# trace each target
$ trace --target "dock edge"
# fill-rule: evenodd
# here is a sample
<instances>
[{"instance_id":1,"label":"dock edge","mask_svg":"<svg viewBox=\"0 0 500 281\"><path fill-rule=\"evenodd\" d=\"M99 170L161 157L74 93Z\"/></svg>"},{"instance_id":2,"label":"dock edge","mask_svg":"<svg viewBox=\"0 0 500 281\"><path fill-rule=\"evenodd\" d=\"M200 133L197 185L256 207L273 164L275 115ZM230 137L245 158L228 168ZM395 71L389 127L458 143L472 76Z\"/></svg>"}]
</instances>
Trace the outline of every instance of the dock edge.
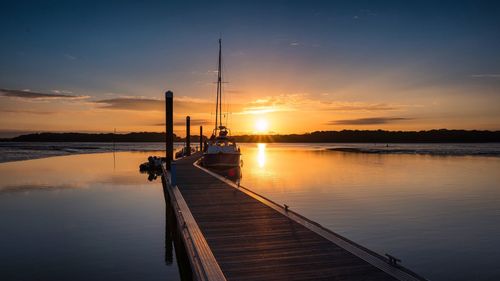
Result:
<instances>
[{"instance_id":1,"label":"dock edge","mask_svg":"<svg viewBox=\"0 0 500 281\"><path fill-rule=\"evenodd\" d=\"M162 174L164 189L168 192L173 209L176 217L177 225L180 235L184 243L190 264L194 279L198 281L226 281L226 277L224 275L209 246L184 199L177 186L171 184L171 175L164 165L162 165Z\"/></svg>"}]
</instances>

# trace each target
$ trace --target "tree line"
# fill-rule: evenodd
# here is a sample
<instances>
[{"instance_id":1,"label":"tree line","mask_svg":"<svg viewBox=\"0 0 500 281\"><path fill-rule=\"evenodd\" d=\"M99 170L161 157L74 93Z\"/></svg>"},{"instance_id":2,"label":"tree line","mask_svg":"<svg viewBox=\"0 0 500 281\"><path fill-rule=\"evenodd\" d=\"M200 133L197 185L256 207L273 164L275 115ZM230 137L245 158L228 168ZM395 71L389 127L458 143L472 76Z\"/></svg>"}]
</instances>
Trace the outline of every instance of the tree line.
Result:
<instances>
[{"instance_id":1,"label":"tree line","mask_svg":"<svg viewBox=\"0 0 500 281\"><path fill-rule=\"evenodd\" d=\"M344 142L367 143L439 143L474 142L500 142L500 131L460 130L453 130L442 129L438 130L412 131L359 130L325 131L317 131L309 133L301 134L267 135L241 135L232 137L238 142L261 142L310 143L339 143ZM125 134L101 133L39 133L23 135L9 139L5 139L6 141L27 142L165 142L165 133L153 132L134 132ZM174 134L174 141L179 143L186 140ZM195 143L199 141L199 135L193 135L190 142Z\"/></svg>"}]
</instances>

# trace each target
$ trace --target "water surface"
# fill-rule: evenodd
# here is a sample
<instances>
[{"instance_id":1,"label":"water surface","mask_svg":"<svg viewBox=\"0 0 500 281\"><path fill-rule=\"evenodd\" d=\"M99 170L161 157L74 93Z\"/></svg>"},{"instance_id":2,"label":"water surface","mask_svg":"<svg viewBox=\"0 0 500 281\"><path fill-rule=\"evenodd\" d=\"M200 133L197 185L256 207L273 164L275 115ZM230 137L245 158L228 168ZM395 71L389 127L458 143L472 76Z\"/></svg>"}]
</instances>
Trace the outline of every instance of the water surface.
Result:
<instances>
[{"instance_id":1,"label":"water surface","mask_svg":"<svg viewBox=\"0 0 500 281\"><path fill-rule=\"evenodd\" d=\"M389 253L402 259L404 265L431 280L500 280L500 157L494 156L500 144L468 144L390 145L394 152L387 152L387 147L362 144L242 144L243 162L241 184L280 203L365 246L382 254ZM150 150L150 152L122 152L73 155L0 164L0 280L179 280L179 269L165 220L165 204L160 181L148 182L147 175L138 173L138 165L146 160L148 155L163 153L153 151L162 148L162 144L133 144L132 150ZM327 150L336 146L367 150L384 149L379 153L356 153ZM80 147L77 153L89 144L46 144L61 150L71 147ZM40 143L36 150L45 151Z\"/></svg>"},{"instance_id":2,"label":"water surface","mask_svg":"<svg viewBox=\"0 0 500 281\"><path fill-rule=\"evenodd\" d=\"M500 280L500 157L464 156L443 156L400 153L392 154L353 153L324 150L335 145L322 144L312 145L247 144L242 147L244 161L241 184L279 203L285 203L296 211L338 233L382 254L389 253L402 259L404 265L431 280ZM439 145L423 145L425 149L439 150ZM483 145L487 149L495 148L499 144ZM415 145L400 145L407 149L414 149ZM461 145L452 145L455 150ZM468 145L476 148L481 145Z\"/></svg>"},{"instance_id":3,"label":"water surface","mask_svg":"<svg viewBox=\"0 0 500 281\"><path fill-rule=\"evenodd\" d=\"M0 164L0 280L180 280L175 254L172 248L172 241L166 239L165 202L161 182L147 182L147 175L138 173L138 165L145 160L149 153L133 152L121 152L115 154L111 153L65 156Z\"/></svg>"}]
</instances>

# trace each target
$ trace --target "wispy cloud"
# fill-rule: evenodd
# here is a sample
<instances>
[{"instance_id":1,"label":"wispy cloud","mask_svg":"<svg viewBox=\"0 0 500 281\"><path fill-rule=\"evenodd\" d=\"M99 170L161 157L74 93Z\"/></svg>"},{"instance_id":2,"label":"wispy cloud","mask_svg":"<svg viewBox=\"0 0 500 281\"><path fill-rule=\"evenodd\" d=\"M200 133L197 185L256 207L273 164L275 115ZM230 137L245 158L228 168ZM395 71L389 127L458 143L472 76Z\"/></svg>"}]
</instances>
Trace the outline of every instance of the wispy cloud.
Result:
<instances>
[{"instance_id":1,"label":"wispy cloud","mask_svg":"<svg viewBox=\"0 0 500 281\"><path fill-rule=\"evenodd\" d=\"M1 96L28 99L79 99L88 98L88 96L68 95L70 94L62 93L50 93L34 92L27 90L20 90L4 89L0 89L0 92Z\"/></svg>"},{"instance_id":2,"label":"wispy cloud","mask_svg":"<svg viewBox=\"0 0 500 281\"><path fill-rule=\"evenodd\" d=\"M53 114L56 112L50 111L44 111L26 110L14 110L16 109L10 110L4 110L6 109L2 110L2 113L6 113L21 114L27 114L44 115L48 115Z\"/></svg>"},{"instance_id":3,"label":"wispy cloud","mask_svg":"<svg viewBox=\"0 0 500 281\"><path fill-rule=\"evenodd\" d=\"M286 94L288 95L270 96L265 98L261 98L250 102L243 106L242 110L235 114L258 114L274 112L283 111L295 111L294 106L296 105L303 99L302 94Z\"/></svg>"},{"instance_id":4,"label":"wispy cloud","mask_svg":"<svg viewBox=\"0 0 500 281\"><path fill-rule=\"evenodd\" d=\"M371 10L367 9L361 9L357 14L352 17L355 20L357 20L361 18L361 17L365 18L366 17L372 17L377 16L377 13Z\"/></svg>"},{"instance_id":5,"label":"wispy cloud","mask_svg":"<svg viewBox=\"0 0 500 281\"><path fill-rule=\"evenodd\" d=\"M324 110L347 111L386 111L397 110L401 108L402 106L393 105L389 105L384 103L372 103L350 102L340 102L336 101L330 102L324 102L320 102L326 105L323 109Z\"/></svg>"},{"instance_id":6,"label":"wispy cloud","mask_svg":"<svg viewBox=\"0 0 500 281\"><path fill-rule=\"evenodd\" d=\"M382 103L349 102L320 99L311 98L306 94L282 94L284 95L272 96L255 100L243 106L243 110L235 114L259 114L272 112L301 111L336 111L349 112L354 111L363 112L386 111L400 110L405 106L401 105L394 105ZM325 97L327 95L321 95Z\"/></svg>"},{"instance_id":7,"label":"wispy cloud","mask_svg":"<svg viewBox=\"0 0 500 281\"><path fill-rule=\"evenodd\" d=\"M127 110L147 110L160 111L164 110L164 102L160 100L153 99L139 98L113 98L111 99L106 99L95 101L95 103L100 104L102 108L110 109Z\"/></svg>"},{"instance_id":8,"label":"wispy cloud","mask_svg":"<svg viewBox=\"0 0 500 281\"><path fill-rule=\"evenodd\" d=\"M76 60L77 58L77 57L70 54L65 54L63 55L66 59L71 60Z\"/></svg>"},{"instance_id":9,"label":"wispy cloud","mask_svg":"<svg viewBox=\"0 0 500 281\"><path fill-rule=\"evenodd\" d=\"M476 78L500 78L500 74L475 74L471 75L471 77Z\"/></svg>"},{"instance_id":10,"label":"wispy cloud","mask_svg":"<svg viewBox=\"0 0 500 281\"><path fill-rule=\"evenodd\" d=\"M55 89L50 91L53 93L56 94L72 94L73 92L65 90L61 90Z\"/></svg>"},{"instance_id":11,"label":"wispy cloud","mask_svg":"<svg viewBox=\"0 0 500 281\"><path fill-rule=\"evenodd\" d=\"M336 120L328 122L327 125L370 125L385 124L411 120L414 118L392 117L374 117L372 118L364 118L352 119Z\"/></svg>"},{"instance_id":12,"label":"wispy cloud","mask_svg":"<svg viewBox=\"0 0 500 281\"><path fill-rule=\"evenodd\" d=\"M254 115L277 112L309 111L366 112L376 112L392 111L402 109L403 105L393 105L382 103L345 102L324 100L311 98L306 94L296 93L298 94L286 94L264 97L245 103L233 103L228 105L224 105L224 111L227 107L234 115ZM103 109L120 110L149 111L164 111L165 106L163 100L143 97L118 97L94 101L94 103ZM174 100L174 107L176 112L185 114L200 113L213 113L214 107L214 103L208 100L183 97L176 97Z\"/></svg>"},{"instance_id":13,"label":"wispy cloud","mask_svg":"<svg viewBox=\"0 0 500 281\"><path fill-rule=\"evenodd\" d=\"M106 109L121 110L150 111L165 111L165 102L164 100L139 97L119 97L117 98L104 99L95 101L93 102L101 107L100 108ZM187 113L192 112L204 112L212 105L209 101L185 97L174 98L174 107L176 112L183 112Z\"/></svg>"}]
</instances>

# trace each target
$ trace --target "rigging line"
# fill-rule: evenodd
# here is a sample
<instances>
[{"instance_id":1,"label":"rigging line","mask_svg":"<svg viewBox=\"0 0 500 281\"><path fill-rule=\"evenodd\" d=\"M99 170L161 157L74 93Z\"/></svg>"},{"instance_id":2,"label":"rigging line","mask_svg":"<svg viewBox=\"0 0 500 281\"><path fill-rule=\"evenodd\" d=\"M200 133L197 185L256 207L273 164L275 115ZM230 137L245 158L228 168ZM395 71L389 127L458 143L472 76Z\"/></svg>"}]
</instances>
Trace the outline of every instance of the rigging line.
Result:
<instances>
[{"instance_id":1,"label":"rigging line","mask_svg":"<svg viewBox=\"0 0 500 281\"><path fill-rule=\"evenodd\" d=\"M218 59L217 78L217 87L216 106L216 112L215 127L215 131L217 130L219 119L218 121L219 113L219 105L221 81L221 69L220 65L221 57L221 39L219 39L219 55Z\"/></svg>"},{"instance_id":2,"label":"rigging line","mask_svg":"<svg viewBox=\"0 0 500 281\"><path fill-rule=\"evenodd\" d=\"M227 108L228 110L228 102L227 104L228 97L227 92L225 96L224 95L225 111L225 118L226 116L225 122L225 126L228 127L228 116L229 118L228 113L229 115Z\"/></svg>"},{"instance_id":3,"label":"rigging line","mask_svg":"<svg viewBox=\"0 0 500 281\"><path fill-rule=\"evenodd\" d=\"M224 100L223 98L224 104L224 112L223 110L225 125L227 129L227 92L225 92L226 88L226 85L222 85L222 88L225 94L224 95ZM226 65L224 64L224 60L222 60L222 67L225 71L226 69ZM228 83L224 81L224 84Z\"/></svg>"},{"instance_id":4,"label":"rigging line","mask_svg":"<svg viewBox=\"0 0 500 281\"><path fill-rule=\"evenodd\" d=\"M230 95L228 95L227 91L225 91L224 100L225 118L225 126L228 127L229 113L228 107L229 105L228 101L230 97ZM227 69L227 65L225 63L223 59L222 61L222 66L226 73L228 73ZM222 86L225 87L222 89L226 90L226 85ZM226 84L229 82L225 81L224 84Z\"/></svg>"},{"instance_id":5,"label":"rigging line","mask_svg":"<svg viewBox=\"0 0 500 281\"><path fill-rule=\"evenodd\" d=\"M229 118L231 118L233 113L231 111L231 106L232 98L230 94L227 99L227 120L226 122L229 127L232 124L230 123L232 119Z\"/></svg>"},{"instance_id":6,"label":"rigging line","mask_svg":"<svg viewBox=\"0 0 500 281\"><path fill-rule=\"evenodd\" d=\"M227 128L229 124L230 112L229 107L230 109L231 94L227 92L227 85L223 85L223 89L225 94L224 97L224 101L225 119L225 125ZM223 57L222 62L222 69L223 67L225 74L230 73L230 71L228 71L228 66L225 62ZM221 82L224 84L228 84L230 82L226 81Z\"/></svg>"},{"instance_id":7,"label":"rigging line","mask_svg":"<svg viewBox=\"0 0 500 281\"><path fill-rule=\"evenodd\" d=\"M219 127L222 126L222 55L221 48L222 50L221 43L221 38L219 38L219 58L218 83L220 84L219 89L220 90L219 95L219 112L220 116L219 117Z\"/></svg>"}]
</instances>

